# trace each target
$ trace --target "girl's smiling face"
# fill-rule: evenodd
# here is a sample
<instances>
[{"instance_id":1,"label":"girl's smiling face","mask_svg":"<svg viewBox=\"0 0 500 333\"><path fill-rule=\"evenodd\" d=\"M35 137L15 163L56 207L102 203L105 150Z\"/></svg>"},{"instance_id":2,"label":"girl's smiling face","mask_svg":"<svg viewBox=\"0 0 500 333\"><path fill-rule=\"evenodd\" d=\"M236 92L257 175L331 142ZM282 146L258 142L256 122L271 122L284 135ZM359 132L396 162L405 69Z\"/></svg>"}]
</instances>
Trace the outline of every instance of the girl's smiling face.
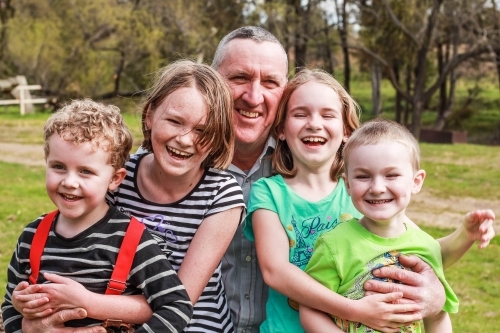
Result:
<instances>
[{"instance_id":1,"label":"girl's smiling face","mask_svg":"<svg viewBox=\"0 0 500 333\"><path fill-rule=\"evenodd\" d=\"M179 176L196 177L200 172L202 163L207 157L209 153L209 149L208 145L203 147L197 142L199 134L203 131L207 117L208 111L207 102L201 93L194 87L182 87L167 96L154 112L148 112L146 119L147 126L151 131L151 141L153 149L155 161L167 175L176 177Z\"/></svg>"},{"instance_id":2,"label":"girl's smiling face","mask_svg":"<svg viewBox=\"0 0 500 333\"><path fill-rule=\"evenodd\" d=\"M293 156L293 162L298 171L302 169L309 170L330 169L342 142L347 139L344 128L342 113L342 104L338 95L333 89L324 84L313 81L309 81L296 89L292 94L288 102L284 127L279 135L279 140L285 140Z\"/></svg>"}]
</instances>

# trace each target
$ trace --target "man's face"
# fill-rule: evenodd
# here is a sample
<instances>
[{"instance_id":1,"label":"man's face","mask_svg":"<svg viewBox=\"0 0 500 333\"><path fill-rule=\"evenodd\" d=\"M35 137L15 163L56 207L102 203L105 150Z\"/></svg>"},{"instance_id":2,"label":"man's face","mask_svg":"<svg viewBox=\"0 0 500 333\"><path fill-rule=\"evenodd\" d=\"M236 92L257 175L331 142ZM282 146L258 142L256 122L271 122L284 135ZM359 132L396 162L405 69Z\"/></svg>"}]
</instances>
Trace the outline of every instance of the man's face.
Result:
<instances>
[{"instance_id":1,"label":"man's face","mask_svg":"<svg viewBox=\"0 0 500 333\"><path fill-rule=\"evenodd\" d=\"M277 109L287 78L287 72L286 55L279 44L270 42L258 43L249 39L234 39L228 43L224 58L218 69L219 73L224 77L231 90L234 103L234 124L237 147L252 145L262 147L266 141L275 118Z\"/></svg>"}]
</instances>

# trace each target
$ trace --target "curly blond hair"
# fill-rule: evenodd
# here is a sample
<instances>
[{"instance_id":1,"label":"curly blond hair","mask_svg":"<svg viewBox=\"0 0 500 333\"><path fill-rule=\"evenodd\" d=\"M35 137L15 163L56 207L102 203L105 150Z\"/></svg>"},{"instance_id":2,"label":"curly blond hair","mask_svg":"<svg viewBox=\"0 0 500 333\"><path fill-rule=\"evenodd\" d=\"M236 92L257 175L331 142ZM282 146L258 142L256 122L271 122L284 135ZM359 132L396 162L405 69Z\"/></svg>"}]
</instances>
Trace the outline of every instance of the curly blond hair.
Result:
<instances>
[{"instance_id":1,"label":"curly blond hair","mask_svg":"<svg viewBox=\"0 0 500 333\"><path fill-rule=\"evenodd\" d=\"M100 148L110 153L109 162L116 170L124 166L129 157L129 153L132 146L132 137L122 118L119 108L113 105L108 105L88 99L75 100L64 106L49 117L44 127L44 148L45 158L47 158L49 151L48 139L55 133L59 135L65 140L73 143L76 145L85 142L90 142L94 149Z\"/></svg>"}]
</instances>

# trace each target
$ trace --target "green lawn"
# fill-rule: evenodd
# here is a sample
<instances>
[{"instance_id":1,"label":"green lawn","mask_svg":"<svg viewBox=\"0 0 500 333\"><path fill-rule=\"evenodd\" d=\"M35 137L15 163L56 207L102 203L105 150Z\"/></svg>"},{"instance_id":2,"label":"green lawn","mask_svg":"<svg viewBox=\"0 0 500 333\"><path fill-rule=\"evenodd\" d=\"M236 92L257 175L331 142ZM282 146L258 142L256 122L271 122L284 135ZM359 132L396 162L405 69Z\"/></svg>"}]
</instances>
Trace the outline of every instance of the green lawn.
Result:
<instances>
[{"instance_id":1,"label":"green lawn","mask_svg":"<svg viewBox=\"0 0 500 333\"><path fill-rule=\"evenodd\" d=\"M434 196L443 198L467 196L479 199L500 200L500 151L498 147L467 144L455 145L433 144L421 144L422 156L422 166L427 172L425 187L431 190ZM463 259L445 272L448 280L460 299L460 313L451 315L455 333L497 332L500 320L500 240L497 236L487 249L479 251L475 247L467 253ZM34 167L0 162L0 174L4 175L0 189L0 266L0 271L6 272L18 236L25 225L43 213L55 209L45 192L44 175L45 171L43 167ZM14 108L0 108L0 142L36 143L42 144L42 127L50 113L37 112L33 115L19 116L19 111ZM140 115L132 111L138 110L138 103L130 100L122 100L122 109L130 110L123 115L134 137L134 152L141 140ZM426 227L424 229L435 237L440 237L452 231ZM0 274L0 285L6 285L6 274ZM500 119L500 113L497 109L494 113L497 123Z\"/></svg>"}]
</instances>

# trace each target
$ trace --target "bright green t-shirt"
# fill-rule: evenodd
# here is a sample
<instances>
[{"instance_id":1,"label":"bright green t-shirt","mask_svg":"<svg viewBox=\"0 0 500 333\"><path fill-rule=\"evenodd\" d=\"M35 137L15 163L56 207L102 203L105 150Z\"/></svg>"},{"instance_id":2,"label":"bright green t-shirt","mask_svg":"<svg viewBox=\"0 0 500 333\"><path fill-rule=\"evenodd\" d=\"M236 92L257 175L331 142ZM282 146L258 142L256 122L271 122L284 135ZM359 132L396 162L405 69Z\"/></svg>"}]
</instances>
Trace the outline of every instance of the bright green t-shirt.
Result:
<instances>
[{"instance_id":1,"label":"bright green t-shirt","mask_svg":"<svg viewBox=\"0 0 500 333\"><path fill-rule=\"evenodd\" d=\"M318 238L314 250L313 255L306 268L307 273L328 288L350 299L360 299L364 296L363 284L369 279L377 279L371 274L372 270L384 266L392 265L402 268L398 258L400 253L417 255L431 266L445 288L446 300L443 311L454 313L458 311L459 301L445 278L443 271L440 245L436 240L423 231L413 226L408 225L405 233L396 238L383 238L373 234L363 227L357 219L352 219ZM354 323L335 318L338 325L347 332L378 332L358 323ZM410 326L402 328L402 332L421 332L420 323L414 323Z\"/></svg>"},{"instance_id":2,"label":"bright green t-shirt","mask_svg":"<svg viewBox=\"0 0 500 333\"><path fill-rule=\"evenodd\" d=\"M251 217L253 212L258 209L266 209L277 213L289 240L289 260L296 266L304 270L312 255L314 245L319 236L325 232L330 231L342 222L348 221L352 218L361 216L352 203L351 199L346 190L343 180L340 178L334 191L322 200L315 202L311 202L296 194L285 182L281 174L268 178L262 178L253 184L248 205L248 214L246 218L244 229L245 234L250 240L254 240ZM279 333L301 333L305 331L301 328L297 307L297 303L269 287L269 295L266 307L266 319L260 328L260 332Z\"/></svg>"}]
</instances>

